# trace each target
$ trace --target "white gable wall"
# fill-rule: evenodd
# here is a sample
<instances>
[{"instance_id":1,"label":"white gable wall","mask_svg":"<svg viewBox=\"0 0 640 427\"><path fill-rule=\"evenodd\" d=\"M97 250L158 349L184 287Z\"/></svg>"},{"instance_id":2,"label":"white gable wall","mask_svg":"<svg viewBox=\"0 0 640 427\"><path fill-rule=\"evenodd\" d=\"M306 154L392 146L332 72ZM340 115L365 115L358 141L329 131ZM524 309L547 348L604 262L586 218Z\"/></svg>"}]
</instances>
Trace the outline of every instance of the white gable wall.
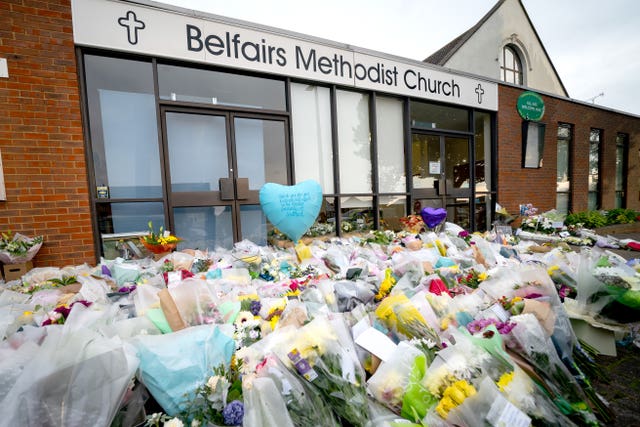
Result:
<instances>
[{"instance_id":1,"label":"white gable wall","mask_svg":"<svg viewBox=\"0 0 640 427\"><path fill-rule=\"evenodd\" d=\"M468 40L455 53L444 65L446 67L496 79L500 79L500 64L502 60L502 48L507 44L511 43L519 47L525 54L520 55L523 63L524 73L524 85L531 88L563 96L567 96L558 77L545 53L518 0L506 0Z\"/></svg>"}]
</instances>

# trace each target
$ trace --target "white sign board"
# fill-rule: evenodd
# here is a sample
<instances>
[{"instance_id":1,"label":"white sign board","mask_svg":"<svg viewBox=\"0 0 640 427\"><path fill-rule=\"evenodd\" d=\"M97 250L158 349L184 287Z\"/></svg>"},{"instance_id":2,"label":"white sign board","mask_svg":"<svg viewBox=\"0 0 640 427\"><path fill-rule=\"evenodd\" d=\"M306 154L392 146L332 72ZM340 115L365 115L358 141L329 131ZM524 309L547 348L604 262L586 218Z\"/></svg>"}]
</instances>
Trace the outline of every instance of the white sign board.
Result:
<instances>
[{"instance_id":1,"label":"white sign board","mask_svg":"<svg viewBox=\"0 0 640 427\"><path fill-rule=\"evenodd\" d=\"M417 61L390 58L381 53L375 53L327 41L320 41L267 28L262 29L257 25L245 26L226 22L221 18L187 15L159 8L110 0L72 0L74 38L76 45L97 47L176 59L206 63L214 65L269 73L414 97L496 111L498 107L497 83L448 72Z\"/></svg>"}]
</instances>

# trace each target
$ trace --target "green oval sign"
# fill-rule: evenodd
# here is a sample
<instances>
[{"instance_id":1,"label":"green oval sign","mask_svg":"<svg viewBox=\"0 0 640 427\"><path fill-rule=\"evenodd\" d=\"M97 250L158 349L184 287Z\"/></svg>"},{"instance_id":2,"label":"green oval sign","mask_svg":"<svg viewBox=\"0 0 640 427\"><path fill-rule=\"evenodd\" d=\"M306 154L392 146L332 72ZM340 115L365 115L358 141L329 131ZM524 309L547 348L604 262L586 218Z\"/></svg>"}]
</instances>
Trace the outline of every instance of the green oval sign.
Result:
<instances>
[{"instance_id":1,"label":"green oval sign","mask_svg":"<svg viewBox=\"0 0 640 427\"><path fill-rule=\"evenodd\" d=\"M541 120L544 114L545 108L544 102L542 98L539 94L532 92L523 92L519 97L517 101L517 111L523 119L531 121L537 121Z\"/></svg>"}]
</instances>

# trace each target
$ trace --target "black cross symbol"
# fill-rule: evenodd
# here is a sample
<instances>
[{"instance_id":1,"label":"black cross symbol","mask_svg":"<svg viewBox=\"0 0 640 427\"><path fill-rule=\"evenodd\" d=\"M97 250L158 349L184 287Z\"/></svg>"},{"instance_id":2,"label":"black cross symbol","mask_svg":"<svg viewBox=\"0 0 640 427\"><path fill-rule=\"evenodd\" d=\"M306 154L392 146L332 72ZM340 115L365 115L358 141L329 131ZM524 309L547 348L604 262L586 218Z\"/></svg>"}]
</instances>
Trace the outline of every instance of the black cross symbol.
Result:
<instances>
[{"instance_id":1,"label":"black cross symbol","mask_svg":"<svg viewBox=\"0 0 640 427\"><path fill-rule=\"evenodd\" d=\"M478 96L478 103L481 104L482 102L482 96L485 92L480 83L475 90Z\"/></svg>"},{"instance_id":2,"label":"black cross symbol","mask_svg":"<svg viewBox=\"0 0 640 427\"><path fill-rule=\"evenodd\" d=\"M127 11L126 16L118 19L118 23L122 26L127 28L127 32L128 38L129 43L133 45L137 44L138 40L138 30L141 30L145 28L145 25L143 21L137 20L136 14L132 11Z\"/></svg>"}]
</instances>

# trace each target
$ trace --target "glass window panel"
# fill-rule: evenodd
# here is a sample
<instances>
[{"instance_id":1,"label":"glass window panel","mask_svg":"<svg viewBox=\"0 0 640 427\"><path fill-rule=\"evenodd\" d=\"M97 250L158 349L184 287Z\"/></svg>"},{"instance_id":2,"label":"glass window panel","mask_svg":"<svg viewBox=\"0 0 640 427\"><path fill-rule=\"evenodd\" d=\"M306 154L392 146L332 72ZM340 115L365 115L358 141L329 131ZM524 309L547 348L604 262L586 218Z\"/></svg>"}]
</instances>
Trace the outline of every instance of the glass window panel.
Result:
<instances>
[{"instance_id":1,"label":"glass window panel","mask_svg":"<svg viewBox=\"0 0 640 427\"><path fill-rule=\"evenodd\" d=\"M564 214L568 214L569 212L569 193L565 192L558 192L556 196L556 210L560 213Z\"/></svg>"},{"instance_id":2,"label":"glass window panel","mask_svg":"<svg viewBox=\"0 0 640 427\"><path fill-rule=\"evenodd\" d=\"M448 192L455 189L465 188L469 188L470 173L469 156L469 143L467 138L461 138L445 137L445 149L446 157L445 166L446 188Z\"/></svg>"},{"instance_id":3,"label":"glass window panel","mask_svg":"<svg viewBox=\"0 0 640 427\"><path fill-rule=\"evenodd\" d=\"M377 138L378 166L378 179L379 191L383 193L402 192L406 192L406 182L404 148L403 104L402 100L380 96L376 98Z\"/></svg>"},{"instance_id":4,"label":"glass window panel","mask_svg":"<svg viewBox=\"0 0 640 427\"><path fill-rule=\"evenodd\" d=\"M470 229L470 198L446 198L446 204L447 216L448 220L453 222L461 227L466 229Z\"/></svg>"},{"instance_id":5,"label":"glass window panel","mask_svg":"<svg viewBox=\"0 0 640 427\"><path fill-rule=\"evenodd\" d=\"M406 217L406 196L379 196L379 210L380 228L390 230L399 231L403 229L403 225L400 221L400 218Z\"/></svg>"},{"instance_id":6,"label":"glass window panel","mask_svg":"<svg viewBox=\"0 0 640 427\"><path fill-rule=\"evenodd\" d=\"M296 182L300 182L310 179L316 180L323 187L323 193L334 193L334 183L332 145L331 109L330 98L330 90L324 87L303 84L291 83L291 105L293 142Z\"/></svg>"},{"instance_id":7,"label":"glass window panel","mask_svg":"<svg viewBox=\"0 0 640 427\"><path fill-rule=\"evenodd\" d=\"M618 145L616 148L616 172L615 191L619 191L623 190L624 174L623 165L624 167L624 147Z\"/></svg>"},{"instance_id":8,"label":"glass window panel","mask_svg":"<svg viewBox=\"0 0 640 427\"><path fill-rule=\"evenodd\" d=\"M560 125L558 128L558 138L568 139L571 138L571 126L569 125Z\"/></svg>"},{"instance_id":9,"label":"glass window panel","mask_svg":"<svg viewBox=\"0 0 640 427\"><path fill-rule=\"evenodd\" d=\"M504 48L504 56L505 60L504 62L505 68L513 68L514 61L514 57L513 52L508 46Z\"/></svg>"},{"instance_id":10,"label":"glass window panel","mask_svg":"<svg viewBox=\"0 0 640 427\"><path fill-rule=\"evenodd\" d=\"M476 164L475 171L475 191L482 192L491 191L491 115L487 113L477 112L475 114L475 160Z\"/></svg>"},{"instance_id":11,"label":"glass window panel","mask_svg":"<svg viewBox=\"0 0 640 427\"><path fill-rule=\"evenodd\" d=\"M412 101L410 106L411 114L411 122L413 127L426 128L434 128L455 130L464 131L469 131L469 115L468 110L464 109L422 102Z\"/></svg>"},{"instance_id":12,"label":"glass window panel","mask_svg":"<svg viewBox=\"0 0 640 427\"><path fill-rule=\"evenodd\" d=\"M569 177L569 140L557 140L557 175L558 191L568 191ZM568 186L563 190L561 189L561 185L565 184Z\"/></svg>"},{"instance_id":13,"label":"glass window panel","mask_svg":"<svg viewBox=\"0 0 640 427\"><path fill-rule=\"evenodd\" d=\"M412 136L412 176L413 188L418 189L434 189L441 174L440 167L441 162L440 145L440 140L438 136L414 134Z\"/></svg>"},{"instance_id":14,"label":"glass window panel","mask_svg":"<svg viewBox=\"0 0 640 427\"><path fill-rule=\"evenodd\" d=\"M168 65L158 64L158 80L161 99L212 104L219 104L251 108L258 108L276 110L286 110L285 89L285 81L259 77L247 76L238 74Z\"/></svg>"},{"instance_id":15,"label":"glass window panel","mask_svg":"<svg viewBox=\"0 0 640 427\"><path fill-rule=\"evenodd\" d=\"M263 246L267 244L267 232L274 227L269 223L268 223L260 205L240 205L240 212L242 236L243 239L247 239L258 245Z\"/></svg>"},{"instance_id":16,"label":"glass window panel","mask_svg":"<svg viewBox=\"0 0 640 427\"><path fill-rule=\"evenodd\" d=\"M628 168L626 160L628 148L628 135L626 134L618 133L616 137L616 167L615 190L616 191L615 198L615 208L622 208L626 207L625 191L627 184L627 168Z\"/></svg>"},{"instance_id":17,"label":"glass window panel","mask_svg":"<svg viewBox=\"0 0 640 427\"><path fill-rule=\"evenodd\" d=\"M190 191L213 191L219 188L218 182L220 178L227 178L229 174L227 154L227 142L225 118L221 116L215 116L196 114L173 113L169 112L166 116L166 122L170 163L171 181L171 188L173 192Z\"/></svg>"},{"instance_id":18,"label":"glass window panel","mask_svg":"<svg viewBox=\"0 0 640 427\"><path fill-rule=\"evenodd\" d=\"M284 185L288 183L287 174L284 122L256 119L236 118L234 122L236 150L238 169L238 178L249 178L249 190L259 190L267 181Z\"/></svg>"},{"instance_id":19,"label":"glass window panel","mask_svg":"<svg viewBox=\"0 0 640 427\"><path fill-rule=\"evenodd\" d=\"M414 201L413 208L413 214L420 215L421 210L426 207L438 208L442 208L442 200L438 198L439 199L419 199Z\"/></svg>"},{"instance_id":20,"label":"glass window panel","mask_svg":"<svg viewBox=\"0 0 640 427\"><path fill-rule=\"evenodd\" d=\"M336 221L335 202L335 198L324 198L318 217L315 222L305 234L306 238L307 237L336 236L336 231L335 227Z\"/></svg>"},{"instance_id":21,"label":"glass window panel","mask_svg":"<svg viewBox=\"0 0 640 427\"><path fill-rule=\"evenodd\" d=\"M212 251L219 247L230 249L233 244L233 236L231 206L209 206L207 207L178 207L174 209L175 234L183 239L178 246L180 248L188 248Z\"/></svg>"},{"instance_id":22,"label":"glass window panel","mask_svg":"<svg viewBox=\"0 0 640 427\"><path fill-rule=\"evenodd\" d=\"M96 204L98 220L98 227L101 234L108 233L123 233L138 232L145 233L148 229L148 222L152 221L154 228L157 229L161 226L165 227L164 218L164 210L162 202L129 202L125 203L100 203Z\"/></svg>"},{"instance_id":23,"label":"glass window panel","mask_svg":"<svg viewBox=\"0 0 640 427\"><path fill-rule=\"evenodd\" d=\"M369 95L355 92L337 91L337 112L338 122L337 126L339 147L340 173L340 193L370 193L372 189L371 177L372 173L369 116Z\"/></svg>"},{"instance_id":24,"label":"glass window panel","mask_svg":"<svg viewBox=\"0 0 640 427\"><path fill-rule=\"evenodd\" d=\"M102 256L106 259L114 259L119 256L125 259L147 257L147 251L139 241L139 236L146 234L148 229L148 222L152 221L154 228L164 227L164 211L162 202L141 202L139 203L100 203L96 204L98 224L102 245Z\"/></svg>"},{"instance_id":25,"label":"glass window panel","mask_svg":"<svg viewBox=\"0 0 640 427\"><path fill-rule=\"evenodd\" d=\"M598 195L597 192L591 192L591 190L588 194L588 210L597 210L599 207L598 199Z\"/></svg>"},{"instance_id":26,"label":"glass window panel","mask_svg":"<svg viewBox=\"0 0 640 427\"><path fill-rule=\"evenodd\" d=\"M588 200L588 205L590 210L599 209L599 172L600 160L599 155L601 132L599 129L591 129L590 134L589 163L589 170L588 187L589 191Z\"/></svg>"},{"instance_id":27,"label":"glass window panel","mask_svg":"<svg viewBox=\"0 0 640 427\"><path fill-rule=\"evenodd\" d=\"M162 190L157 132L156 108L154 95L152 67L150 63L116 58L87 55L84 57L86 78L91 140L96 186L108 186L110 198L153 198L162 196Z\"/></svg>"},{"instance_id":28,"label":"glass window panel","mask_svg":"<svg viewBox=\"0 0 640 427\"><path fill-rule=\"evenodd\" d=\"M349 197L341 197L341 233L347 233L371 230L373 227L373 222L372 197L366 196L353 196Z\"/></svg>"},{"instance_id":29,"label":"glass window panel","mask_svg":"<svg viewBox=\"0 0 640 427\"><path fill-rule=\"evenodd\" d=\"M484 231L488 230L491 223L491 194L476 194L475 201L475 223L476 230L480 231Z\"/></svg>"}]
</instances>

